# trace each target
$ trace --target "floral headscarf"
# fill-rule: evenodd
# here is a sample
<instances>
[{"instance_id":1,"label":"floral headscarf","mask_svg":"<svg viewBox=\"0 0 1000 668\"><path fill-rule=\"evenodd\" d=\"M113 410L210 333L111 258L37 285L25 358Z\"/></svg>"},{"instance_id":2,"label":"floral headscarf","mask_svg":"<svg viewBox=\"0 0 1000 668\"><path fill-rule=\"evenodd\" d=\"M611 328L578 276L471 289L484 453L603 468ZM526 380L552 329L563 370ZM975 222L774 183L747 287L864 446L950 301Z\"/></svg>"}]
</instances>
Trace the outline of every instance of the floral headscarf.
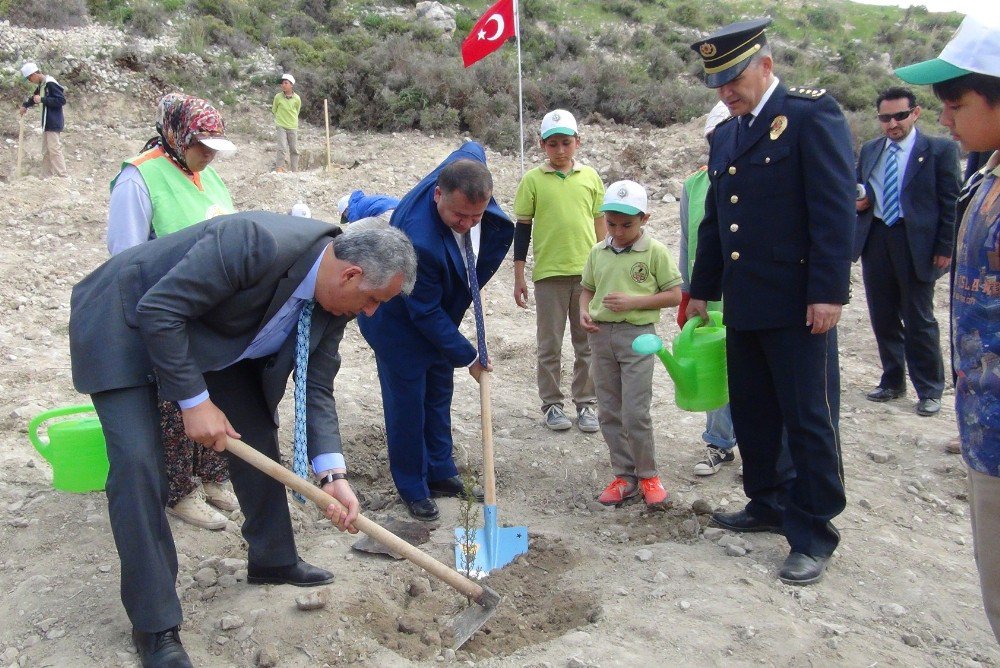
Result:
<instances>
[{"instance_id":1,"label":"floral headscarf","mask_svg":"<svg viewBox=\"0 0 1000 668\"><path fill-rule=\"evenodd\" d=\"M218 111L204 99L177 93L171 93L164 96L158 103L156 128L158 135L147 142L143 151L160 146L177 161L180 166L190 173L185 160L185 152L196 139L209 136L224 136L225 132L224 124Z\"/></svg>"}]
</instances>

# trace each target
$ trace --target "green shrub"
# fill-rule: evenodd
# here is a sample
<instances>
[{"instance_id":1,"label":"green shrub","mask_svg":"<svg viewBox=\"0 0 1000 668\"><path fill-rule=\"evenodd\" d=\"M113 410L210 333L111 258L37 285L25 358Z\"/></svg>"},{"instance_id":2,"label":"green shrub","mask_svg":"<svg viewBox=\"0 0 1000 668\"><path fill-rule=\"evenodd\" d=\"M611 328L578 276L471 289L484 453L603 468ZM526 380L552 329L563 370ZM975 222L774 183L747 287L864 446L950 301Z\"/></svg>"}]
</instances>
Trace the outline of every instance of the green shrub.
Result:
<instances>
[{"instance_id":1,"label":"green shrub","mask_svg":"<svg viewBox=\"0 0 1000 668\"><path fill-rule=\"evenodd\" d=\"M7 11L7 19L14 25L32 28L49 28L62 29L82 26L86 24L88 16L88 10L84 0L10 0Z\"/></svg>"},{"instance_id":2,"label":"green shrub","mask_svg":"<svg viewBox=\"0 0 1000 668\"><path fill-rule=\"evenodd\" d=\"M153 38L160 35L167 18L166 14L162 6L147 0L139 0L133 6L131 15L128 20L128 24L141 35L148 38Z\"/></svg>"}]
</instances>

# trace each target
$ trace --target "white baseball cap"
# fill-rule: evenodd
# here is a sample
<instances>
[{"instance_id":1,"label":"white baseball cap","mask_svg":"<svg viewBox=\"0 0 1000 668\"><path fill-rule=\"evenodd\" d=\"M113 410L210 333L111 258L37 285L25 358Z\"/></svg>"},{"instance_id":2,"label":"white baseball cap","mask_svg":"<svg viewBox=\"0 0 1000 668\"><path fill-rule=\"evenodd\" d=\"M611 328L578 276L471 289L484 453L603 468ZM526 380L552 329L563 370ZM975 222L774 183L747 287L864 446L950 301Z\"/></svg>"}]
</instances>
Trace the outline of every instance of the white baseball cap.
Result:
<instances>
[{"instance_id":1,"label":"white baseball cap","mask_svg":"<svg viewBox=\"0 0 1000 668\"><path fill-rule=\"evenodd\" d=\"M26 79L31 75L39 71L38 66L33 62L25 62L20 69L22 76Z\"/></svg>"},{"instance_id":2,"label":"white baseball cap","mask_svg":"<svg viewBox=\"0 0 1000 668\"><path fill-rule=\"evenodd\" d=\"M710 111L707 116L706 122L704 128L704 136L707 138L715 129L718 124L730 117L730 112L727 106L720 100Z\"/></svg>"},{"instance_id":3,"label":"white baseball cap","mask_svg":"<svg viewBox=\"0 0 1000 668\"><path fill-rule=\"evenodd\" d=\"M195 135L195 139L202 144L210 149L214 150L223 154L229 155L236 152L236 146L229 140L222 136L214 135L207 135L201 136Z\"/></svg>"},{"instance_id":4,"label":"white baseball cap","mask_svg":"<svg viewBox=\"0 0 1000 668\"><path fill-rule=\"evenodd\" d=\"M920 85L935 84L972 73L977 73L1000 78L1000 18L994 16L988 17L975 17L970 15L965 18L953 38L944 48L938 58L895 69L896 76L909 83Z\"/></svg>"},{"instance_id":5,"label":"white baseball cap","mask_svg":"<svg viewBox=\"0 0 1000 668\"><path fill-rule=\"evenodd\" d=\"M300 217L307 218L311 218L311 212L309 207L303 202L298 202L290 209L290 215Z\"/></svg>"},{"instance_id":6,"label":"white baseball cap","mask_svg":"<svg viewBox=\"0 0 1000 668\"><path fill-rule=\"evenodd\" d=\"M345 211L347 211L351 195L347 194L342 197L338 200L337 206L337 210L339 215L343 215Z\"/></svg>"},{"instance_id":7,"label":"white baseball cap","mask_svg":"<svg viewBox=\"0 0 1000 668\"><path fill-rule=\"evenodd\" d=\"M281 79L282 81L286 80L288 81L294 86L296 82L294 76L291 74L286 72L281 75Z\"/></svg>"},{"instance_id":8,"label":"white baseball cap","mask_svg":"<svg viewBox=\"0 0 1000 668\"><path fill-rule=\"evenodd\" d=\"M630 180L622 180L611 184L606 190L601 211L609 211L618 212L630 215L638 215L645 214L648 210L648 202L646 190L639 184Z\"/></svg>"},{"instance_id":9,"label":"white baseball cap","mask_svg":"<svg viewBox=\"0 0 1000 668\"><path fill-rule=\"evenodd\" d=\"M552 135L556 134L569 135L574 136L578 134L576 119L571 112L561 109L557 109L548 113L543 117L540 130L542 139L546 139Z\"/></svg>"}]
</instances>

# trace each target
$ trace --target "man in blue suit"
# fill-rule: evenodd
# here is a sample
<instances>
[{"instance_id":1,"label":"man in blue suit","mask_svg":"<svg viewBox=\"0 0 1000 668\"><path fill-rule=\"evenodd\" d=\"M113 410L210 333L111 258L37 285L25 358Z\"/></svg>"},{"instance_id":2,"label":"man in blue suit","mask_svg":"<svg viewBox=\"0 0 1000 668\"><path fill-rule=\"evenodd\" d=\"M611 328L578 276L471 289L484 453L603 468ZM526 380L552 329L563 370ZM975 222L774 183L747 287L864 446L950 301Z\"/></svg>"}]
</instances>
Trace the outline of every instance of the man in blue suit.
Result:
<instances>
[{"instance_id":1,"label":"man in blue suit","mask_svg":"<svg viewBox=\"0 0 1000 668\"><path fill-rule=\"evenodd\" d=\"M724 297L731 414L744 465L744 489L750 501L744 510L713 514L715 524L736 531L768 531L784 534L792 548L778 574L785 583L803 585L818 581L841 537L831 521L846 505L839 437L839 375L836 325L848 296L855 191L851 133L838 104L821 90L784 87L773 73L773 58L763 30L772 20L757 19L724 27L692 45L703 59L707 86L715 90L734 118L718 125L711 143L708 167L710 184L692 275L687 315L707 318L706 301ZM787 433L787 448L782 445L782 430Z\"/></svg>"},{"instance_id":2,"label":"man in blue suit","mask_svg":"<svg viewBox=\"0 0 1000 668\"><path fill-rule=\"evenodd\" d=\"M915 128L922 111L912 91L896 86L881 93L875 102L883 136L866 143L861 150L857 170L858 182L866 191L856 202L858 214L852 259L861 259L869 311L883 370L878 386L866 395L870 401L886 402L905 395L906 368L918 394L917 414L927 417L939 413L945 377L938 324L933 313L934 283L951 264L958 195L961 186L957 143L949 139L926 136Z\"/></svg>"},{"instance_id":3,"label":"man in blue suit","mask_svg":"<svg viewBox=\"0 0 1000 668\"><path fill-rule=\"evenodd\" d=\"M426 522L438 519L439 511L431 496L461 496L466 490L452 457L451 408L455 368L466 368L477 381L484 370L478 361L477 350L457 329L472 301L466 246L471 246L472 261L480 287L486 284L498 269L511 244L515 227L492 198L493 184L482 146L470 141L450 155L401 200L389 223L407 233L418 253L417 283L408 297L391 300L371 316L359 318L360 330L375 352L382 393L390 468L394 482L411 515Z\"/></svg>"}]
</instances>

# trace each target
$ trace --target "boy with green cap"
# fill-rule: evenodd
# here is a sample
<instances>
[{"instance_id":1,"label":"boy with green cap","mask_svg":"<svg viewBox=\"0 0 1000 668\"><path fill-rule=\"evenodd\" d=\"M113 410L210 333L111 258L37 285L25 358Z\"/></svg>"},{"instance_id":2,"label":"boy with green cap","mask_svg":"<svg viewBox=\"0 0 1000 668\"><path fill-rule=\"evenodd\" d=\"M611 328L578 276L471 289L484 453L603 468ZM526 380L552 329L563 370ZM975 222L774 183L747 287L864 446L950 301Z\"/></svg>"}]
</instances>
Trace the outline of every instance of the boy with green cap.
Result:
<instances>
[{"instance_id":1,"label":"boy with green cap","mask_svg":"<svg viewBox=\"0 0 1000 668\"><path fill-rule=\"evenodd\" d=\"M641 493L648 506L662 506L668 497L657 473L650 411L654 357L633 352L632 343L637 336L653 332L662 308L676 306L681 302L681 274L666 247L646 234L643 227L649 218L647 193L644 188L634 181L624 180L612 184L606 192L601 210L606 215L607 237L592 248L583 270L580 303L580 321L588 336L592 352L592 369L597 395L601 431L609 448L614 479L597 499L601 504L618 506Z\"/></svg>"}]
</instances>

